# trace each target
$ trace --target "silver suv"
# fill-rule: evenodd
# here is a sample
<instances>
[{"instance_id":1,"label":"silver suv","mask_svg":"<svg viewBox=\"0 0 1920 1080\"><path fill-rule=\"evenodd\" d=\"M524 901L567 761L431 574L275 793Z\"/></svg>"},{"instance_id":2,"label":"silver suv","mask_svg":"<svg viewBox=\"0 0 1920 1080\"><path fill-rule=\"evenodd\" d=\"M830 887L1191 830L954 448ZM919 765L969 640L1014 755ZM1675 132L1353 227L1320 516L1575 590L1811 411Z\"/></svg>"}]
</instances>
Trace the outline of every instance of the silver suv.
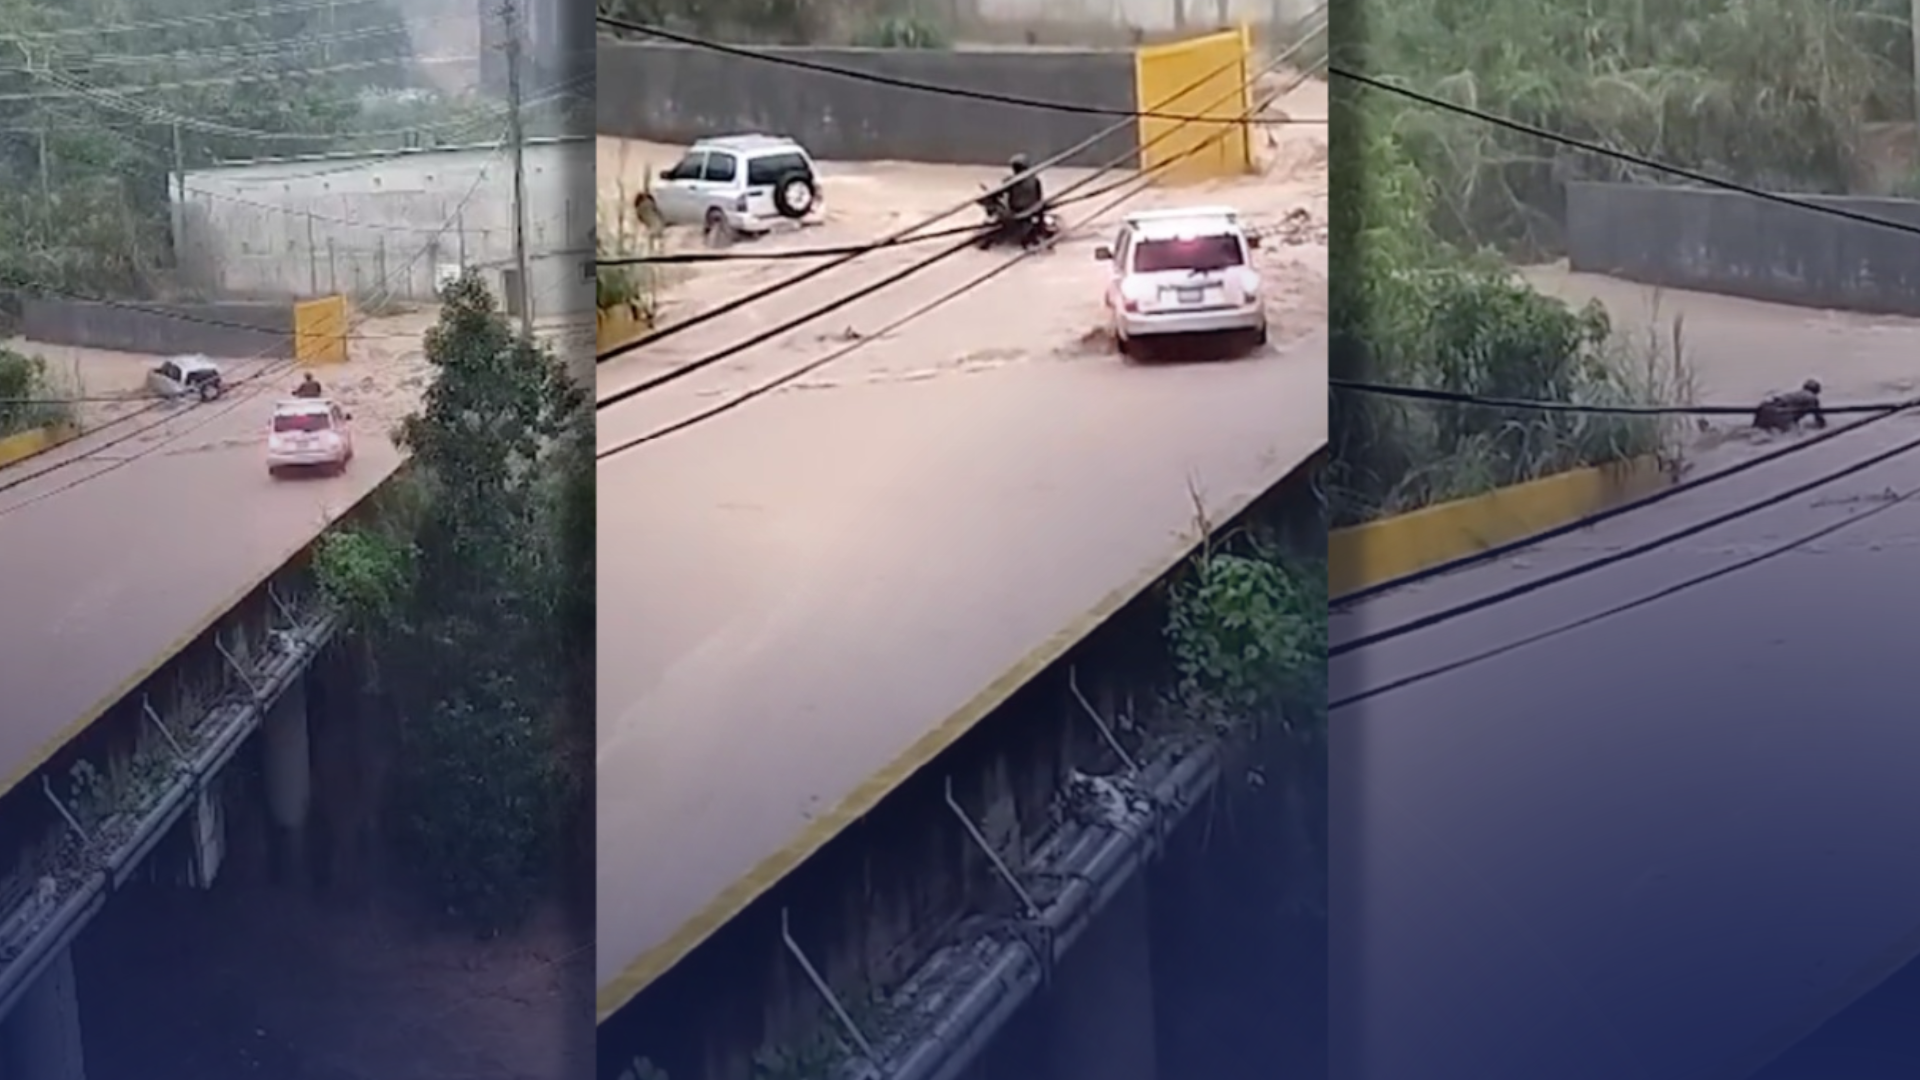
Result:
<instances>
[{"instance_id":1,"label":"silver suv","mask_svg":"<svg viewBox=\"0 0 1920 1080\"><path fill-rule=\"evenodd\" d=\"M760 135L740 135L697 141L676 165L656 177L651 189L653 208L666 225L699 225L712 242L767 233L781 219L797 221L819 210L821 197L814 163L807 151L792 139Z\"/></svg>"}]
</instances>

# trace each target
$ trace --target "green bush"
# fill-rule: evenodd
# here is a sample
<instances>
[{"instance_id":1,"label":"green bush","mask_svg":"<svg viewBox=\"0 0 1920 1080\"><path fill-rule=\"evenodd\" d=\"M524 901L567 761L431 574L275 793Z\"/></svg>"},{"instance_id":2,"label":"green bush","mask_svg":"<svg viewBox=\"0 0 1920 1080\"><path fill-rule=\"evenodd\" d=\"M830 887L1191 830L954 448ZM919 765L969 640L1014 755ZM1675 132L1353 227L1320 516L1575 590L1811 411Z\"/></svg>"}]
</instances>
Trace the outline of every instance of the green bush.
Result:
<instances>
[{"instance_id":1,"label":"green bush","mask_svg":"<svg viewBox=\"0 0 1920 1080\"><path fill-rule=\"evenodd\" d=\"M891 15L873 21L865 25L854 37L852 44L860 47L875 48L936 50L952 48L952 39L944 27L930 20L914 15Z\"/></svg>"},{"instance_id":2,"label":"green bush","mask_svg":"<svg viewBox=\"0 0 1920 1080\"><path fill-rule=\"evenodd\" d=\"M57 423L71 422L74 418L74 406L62 399L67 396L51 377L45 359L0 347L0 437L6 436Z\"/></svg>"},{"instance_id":3,"label":"green bush","mask_svg":"<svg viewBox=\"0 0 1920 1080\"><path fill-rule=\"evenodd\" d=\"M1397 113L1380 93L1356 91L1337 100L1358 137L1335 167L1356 169L1367 179L1333 204L1332 244L1352 254L1331 266L1330 367L1346 379L1497 397L1609 405L1684 401L1689 394L1679 336L1641 340L1620 334L1598 304L1575 310L1534 290L1496 257L1464 250L1438 235L1431 225L1438 190L1444 185L1419 169L1392 120ZM1337 390L1330 403L1332 449L1329 488L1338 527L1572 469L1660 451L1674 435L1672 425L1649 418L1417 403Z\"/></svg>"},{"instance_id":4,"label":"green bush","mask_svg":"<svg viewBox=\"0 0 1920 1080\"><path fill-rule=\"evenodd\" d=\"M1370 5L1367 24L1369 70L1434 95L1582 139L1771 189L1836 193L1850 191L1868 124L1912 119L1913 85L1908 5L1902 0L1842 0L1814 5L1795 0L1596 0L1580 5L1539 4L1521 0L1394 0ZM1492 243L1533 257L1558 253L1562 181L1567 178L1665 180L1464 117L1400 101L1380 115L1436 189L1433 222L1443 237L1466 244Z\"/></svg>"}]
</instances>

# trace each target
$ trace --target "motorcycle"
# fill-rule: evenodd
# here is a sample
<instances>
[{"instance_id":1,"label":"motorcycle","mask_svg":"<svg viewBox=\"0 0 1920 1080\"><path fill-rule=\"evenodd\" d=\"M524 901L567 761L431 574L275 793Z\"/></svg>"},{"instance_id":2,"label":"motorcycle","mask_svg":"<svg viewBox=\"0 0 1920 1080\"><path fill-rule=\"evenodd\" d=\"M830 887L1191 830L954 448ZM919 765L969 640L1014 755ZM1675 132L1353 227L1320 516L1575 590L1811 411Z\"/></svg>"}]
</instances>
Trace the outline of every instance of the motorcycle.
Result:
<instances>
[{"instance_id":1,"label":"motorcycle","mask_svg":"<svg viewBox=\"0 0 1920 1080\"><path fill-rule=\"evenodd\" d=\"M1057 216L1043 208L1037 215L1023 219L1017 217L1010 206L1007 193L983 186L984 194L976 200L986 216L989 228L974 242L979 249L988 250L997 247L1019 246L1029 250L1050 246L1060 235L1060 224Z\"/></svg>"}]
</instances>

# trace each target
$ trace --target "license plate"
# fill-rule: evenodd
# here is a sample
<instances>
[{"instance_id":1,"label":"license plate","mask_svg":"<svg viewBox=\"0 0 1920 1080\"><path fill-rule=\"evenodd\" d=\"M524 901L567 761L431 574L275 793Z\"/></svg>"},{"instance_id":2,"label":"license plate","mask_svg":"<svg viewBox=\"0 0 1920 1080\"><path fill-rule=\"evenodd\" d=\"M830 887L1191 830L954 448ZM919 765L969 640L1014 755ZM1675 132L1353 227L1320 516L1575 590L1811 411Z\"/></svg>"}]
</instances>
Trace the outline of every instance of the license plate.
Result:
<instances>
[{"instance_id":1,"label":"license plate","mask_svg":"<svg viewBox=\"0 0 1920 1080\"><path fill-rule=\"evenodd\" d=\"M1201 302L1204 295L1204 288L1181 288L1176 290L1176 297L1179 303L1192 304Z\"/></svg>"}]
</instances>

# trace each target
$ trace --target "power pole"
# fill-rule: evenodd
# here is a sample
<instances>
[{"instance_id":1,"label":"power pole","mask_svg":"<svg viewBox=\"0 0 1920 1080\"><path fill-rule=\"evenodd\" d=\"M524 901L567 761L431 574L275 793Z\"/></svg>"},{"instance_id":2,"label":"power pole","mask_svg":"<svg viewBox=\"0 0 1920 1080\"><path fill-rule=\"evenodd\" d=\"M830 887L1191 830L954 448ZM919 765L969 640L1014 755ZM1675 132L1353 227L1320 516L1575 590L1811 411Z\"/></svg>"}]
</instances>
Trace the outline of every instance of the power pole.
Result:
<instances>
[{"instance_id":1,"label":"power pole","mask_svg":"<svg viewBox=\"0 0 1920 1080\"><path fill-rule=\"evenodd\" d=\"M526 239L526 228L524 148L525 139L522 112L521 63L522 56L519 16L514 0L504 0L501 11L505 32L504 50L506 55L509 104L509 138L511 143L513 171L513 237L520 321L523 336L531 340L533 333L532 295Z\"/></svg>"},{"instance_id":2,"label":"power pole","mask_svg":"<svg viewBox=\"0 0 1920 1080\"><path fill-rule=\"evenodd\" d=\"M1916 126L1920 128L1920 0L1910 0L1910 36L1914 53L1912 74L1914 85L1916 111L1915 118Z\"/></svg>"}]
</instances>

